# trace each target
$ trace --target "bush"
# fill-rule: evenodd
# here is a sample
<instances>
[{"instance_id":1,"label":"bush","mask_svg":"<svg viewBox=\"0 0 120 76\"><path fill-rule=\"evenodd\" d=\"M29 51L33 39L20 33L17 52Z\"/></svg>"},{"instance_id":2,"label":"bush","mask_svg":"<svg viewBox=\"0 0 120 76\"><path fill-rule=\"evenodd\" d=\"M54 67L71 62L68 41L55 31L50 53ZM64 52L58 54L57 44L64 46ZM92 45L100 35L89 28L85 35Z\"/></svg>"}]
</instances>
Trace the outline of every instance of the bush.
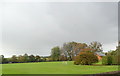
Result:
<instances>
[{"instance_id":1,"label":"bush","mask_svg":"<svg viewBox=\"0 0 120 76\"><path fill-rule=\"evenodd\" d=\"M118 46L117 49L114 51L110 51L105 55L107 56L103 57L102 62L102 64L107 65L120 65L120 48Z\"/></svg>"},{"instance_id":2,"label":"bush","mask_svg":"<svg viewBox=\"0 0 120 76\"><path fill-rule=\"evenodd\" d=\"M108 64L107 60L107 56L106 56L102 58L102 63L103 65L107 65Z\"/></svg>"},{"instance_id":3,"label":"bush","mask_svg":"<svg viewBox=\"0 0 120 76\"><path fill-rule=\"evenodd\" d=\"M105 65L111 65L112 64L114 59L113 58L111 55L108 55L102 58L102 64ZM114 60L114 62L115 62L115 61Z\"/></svg>"},{"instance_id":4,"label":"bush","mask_svg":"<svg viewBox=\"0 0 120 76\"><path fill-rule=\"evenodd\" d=\"M76 56L74 64L79 65L79 64L84 65L92 65L90 64L98 62L98 58L97 57L94 53L89 51L84 51L86 52L79 52L81 53L77 56Z\"/></svg>"},{"instance_id":5,"label":"bush","mask_svg":"<svg viewBox=\"0 0 120 76\"><path fill-rule=\"evenodd\" d=\"M112 56L109 56L107 57L108 65L110 65L112 64Z\"/></svg>"}]
</instances>

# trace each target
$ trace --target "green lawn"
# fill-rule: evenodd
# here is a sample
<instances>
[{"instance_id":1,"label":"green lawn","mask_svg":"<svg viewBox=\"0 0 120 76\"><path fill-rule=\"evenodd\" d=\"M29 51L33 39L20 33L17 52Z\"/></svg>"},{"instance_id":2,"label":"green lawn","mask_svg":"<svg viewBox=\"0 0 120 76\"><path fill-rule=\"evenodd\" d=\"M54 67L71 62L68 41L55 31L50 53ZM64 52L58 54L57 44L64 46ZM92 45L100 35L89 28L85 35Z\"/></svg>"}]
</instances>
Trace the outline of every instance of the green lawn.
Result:
<instances>
[{"instance_id":1,"label":"green lawn","mask_svg":"<svg viewBox=\"0 0 120 76\"><path fill-rule=\"evenodd\" d=\"M4 64L2 65L3 71L2 69L4 75L5 74L92 74L105 72L114 71L118 70L118 66L96 66L90 65L92 66L86 65L74 65L73 62L68 62L67 64L63 64L63 62L41 62L37 63L22 63L8 64Z\"/></svg>"}]
</instances>

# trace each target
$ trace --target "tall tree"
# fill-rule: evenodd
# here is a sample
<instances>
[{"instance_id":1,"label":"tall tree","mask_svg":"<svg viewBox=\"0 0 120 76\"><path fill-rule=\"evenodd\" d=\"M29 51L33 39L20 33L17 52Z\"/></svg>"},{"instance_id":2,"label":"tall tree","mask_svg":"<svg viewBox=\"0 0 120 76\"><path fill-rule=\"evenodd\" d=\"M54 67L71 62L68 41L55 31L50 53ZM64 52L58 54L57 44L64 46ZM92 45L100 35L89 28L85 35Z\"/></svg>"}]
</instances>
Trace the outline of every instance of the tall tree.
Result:
<instances>
[{"instance_id":1,"label":"tall tree","mask_svg":"<svg viewBox=\"0 0 120 76\"><path fill-rule=\"evenodd\" d=\"M20 55L18 57L18 62L23 63L24 61L24 56Z\"/></svg>"},{"instance_id":2,"label":"tall tree","mask_svg":"<svg viewBox=\"0 0 120 76\"><path fill-rule=\"evenodd\" d=\"M0 55L0 64L3 63L4 57L4 55Z\"/></svg>"},{"instance_id":3,"label":"tall tree","mask_svg":"<svg viewBox=\"0 0 120 76\"><path fill-rule=\"evenodd\" d=\"M35 56L34 55L30 55L29 58L30 62L35 62Z\"/></svg>"},{"instance_id":4,"label":"tall tree","mask_svg":"<svg viewBox=\"0 0 120 76\"><path fill-rule=\"evenodd\" d=\"M57 46L51 49L51 56L52 60L58 61L61 53L60 48Z\"/></svg>"},{"instance_id":5,"label":"tall tree","mask_svg":"<svg viewBox=\"0 0 120 76\"><path fill-rule=\"evenodd\" d=\"M3 63L9 63L10 62L9 58L5 58L4 55L0 55L0 64Z\"/></svg>"},{"instance_id":6,"label":"tall tree","mask_svg":"<svg viewBox=\"0 0 120 76\"><path fill-rule=\"evenodd\" d=\"M119 40L118 45L116 48L117 53L120 55L120 42Z\"/></svg>"},{"instance_id":7,"label":"tall tree","mask_svg":"<svg viewBox=\"0 0 120 76\"><path fill-rule=\"evenodd\" d=\"M81 52L79 51L83 51L81 50L84 49L88 47L86 43L78 43L75 45L74 52L74 56L76 56Z\"/></svg>"},{"instance_id":8,"label":"tall tree","mask_svg":"<svg viewBox=\"0 0 120 76\"><path fill-rule=\"evenodd\" d=\"M28 62L29 61L29 57L28 54L24 54L23 56L24 58L24 62Z\"/></svg>"},{"instance_id":9,"label":"tall tree","mask_svg":"<svg viewBox=\"0 0 120 76\"><path fill-rule=\"evenodd\" d=\"M64 43L62 49L62 53L67 57L69 58L67 59L71 61L73 59L74 55L74 50L76 46L77 43L75 42L70 42L68 43Z\"/></svg>"},{"instance_id":10,"label":"tall tree","mask_svg":"<svg viewBox=\"0 0 120 76\"><path fill-rule=\"evenodd\" d=\"M92 52L102 52L103 51L102 46L102 44L96 41L92 42L91 42L89 46L89 47L95 51Z\"/></svg>"},{"instance_id":11,"label":"tall tree","mask_svg":"<svg viewBox=\"0 0 120 76\"><path fill-rule=\"evenodd\" d=\"M19 62L17 60L17 56L15 55L14 54L11 58L11 62L14 63Z\"/></svg>"}]
</instances>

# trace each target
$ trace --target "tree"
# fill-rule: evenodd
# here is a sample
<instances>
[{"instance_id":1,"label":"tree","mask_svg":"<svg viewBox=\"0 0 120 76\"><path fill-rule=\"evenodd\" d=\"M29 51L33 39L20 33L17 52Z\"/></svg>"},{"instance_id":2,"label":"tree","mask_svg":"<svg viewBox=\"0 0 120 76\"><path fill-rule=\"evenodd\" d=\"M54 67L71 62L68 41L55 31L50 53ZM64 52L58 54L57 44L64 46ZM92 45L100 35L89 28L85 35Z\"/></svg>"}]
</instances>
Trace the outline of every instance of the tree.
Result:
<instances>
[{"instance_id":1,"label":"tree","mask_svg":"<svg viewBox=\"0 0 120 76\"><path fill-rule=\"evenodd\" d=\"M3 63L4 55L0 55L0 64Z\"/></svg>"},{"instance_id":2,"label":"tree","mask_svg":"<svg viewBox=\"0 0 120 76\"><path fill-rule=\"evenodd\" d=\"M76 56L81 52L79 51L83 51L81 50L84 49L88 47L87 44L83 43L77 43L74 48L74 56Z\"/></svg>"},{"instance_id":3,"label":"tree","mask_svg":"<svg viewBox=\"0 0 120 76\"><path fill-rule=\"evenodd\" d=\"M19 63L23 63L24 61L24 56L20 55L18 57L18 61Z\"/></svg>"},{"instance_id":4,"label":"tree","mask_svg":"<svg viewBox=\"0 0 120 76\"><path fill-rule=\"evenodd\" d=\"M35 55L35 60L36 62L40 62L41 61L41 57L37 55L36 57Z\"/></svg>"},{"instance_id":5,"label":"tree","mask_svg":"<svg viewBox=\"0 0 120 76\"><path fill-rule=\"evenodd\" d=\"M112 55L108 55L102 58L102 64L106 65L110 65L114 62L111 61L113 61L112 57L114 57Z\"/></svg>"},{"instance_id":6,"label":"tree","mask_svg":"<svg viewBox=\"0 0 120 76\"><path fill-rule=\"evenodd\" d=\"M23 61L24 59L24 62L29 62L29 58L28 54L24 54L23 57L24 57Z\"/></svg>"},{"instance_id":7,"label":"tree","mask_svg":"<svg viewBox=\"0 0 120 76\"><path fill-rule=\"evenodd\" d=\"M116 50L117 55L120 55L120 40L118 43L118 47L117 45L115 52Z\"/></svg>"},{"instance_id":8,"label":"tree","mask_svg":"<svg viewBox=\"0 0 120 76\"><path fill-rule=\"evenodd\" d=\"M4 55L0 55L0 64L3 63L4 63Z\"/></svg>"},{"instance_id":9,"label":"tree","mask_svg":"<svg viewBox=\"0 0 120 76\"><path fill-rule=\"evenodd\" d=\"M31 62L35 62L35 56L34 55L30 55L29 58L30 63Z\"/></svg>"},{"instance_id":10,"label":"tree","mask_svg":"<svg viewBox=\"0 0 120 76\"><path fill-rule=\"evenodd\" d=\"M0 55L0 64L2 64L2 55Z\"/></svg>"},{"instance_id":11,"label":"tree","mask_svg":"<svg viewBox=\"0 0 120 76\"><path fill-rule=\"evenodd\" d=\"M79 64L84 65L92 65L90 64L94 63L98 62L98 58L97 57L94 53L95 52L87 51L83 51L81 52L80 53L80 54L76 56L74 64L79 65Z\"/></svg>"},{"instance_id":12,"label":"tree","mask_svg":"<svg viewBox=\"0 0 120 76\"><path fill-rule=\"evenodd\" d=\"M13 55L10 60L11 60L12 63L14 63L18 62L17 57L16 55Z\"/></svg>"},{"instance_id":13,"label":"tree","mask_svg":"<svg viewBox=\"0 0 120 76\"><path fill-rule=\"evenodd\" d=\"M82 50L83 49L88 47L87 44L83 43L71 42L67 42L69 43L64 43L62 49L63 54L67 57L68 57L68 60L74 60L74 57L78 55Z\"/></svg>"},{"instance_id":14,"label":"tree","mask_svg":"<svg viewBox=\"0 0 120 76\"><path fill-rule=\"evenodd\" d=\"M77 43L75 42L67 42L69 43L64 43L62 49L62 53L69 59L67 60L71 60L69 61L73 60L74 56L74 50Z\"/></svg>"},{"instance_id":15,"label":"tree","mask_svg":"<svg viewBox=\"0 0 120 76\"><path fill-rule=\"evenodd\" d=\"M89 46L91 49L94 49L93 53L94 52L102 52L103 51L102 48L102 44L96 41L92 42L91 42Z\"/></svg>"},{"instance_id":16,"label":"tree","mask_svg":"<svg viewBox=\"0 0 120 76\"><path fill-rule=\"evenodd\" d=\"M9 58L5 58L4 55L0 55L0 64L3 63L1 64L8 63L10 62L10 59Z\"/></svg>"},{"instance_id":17,"label":"tree","mask_svg":"<svg viewBox=\"0 0 120 76\"><path fill-rule=\"evenodd\" d=\"M51 49L51 56L52 60L57 61L58 61L61 53L60 48L57 46Z\"/></svg>"}]
</instances>

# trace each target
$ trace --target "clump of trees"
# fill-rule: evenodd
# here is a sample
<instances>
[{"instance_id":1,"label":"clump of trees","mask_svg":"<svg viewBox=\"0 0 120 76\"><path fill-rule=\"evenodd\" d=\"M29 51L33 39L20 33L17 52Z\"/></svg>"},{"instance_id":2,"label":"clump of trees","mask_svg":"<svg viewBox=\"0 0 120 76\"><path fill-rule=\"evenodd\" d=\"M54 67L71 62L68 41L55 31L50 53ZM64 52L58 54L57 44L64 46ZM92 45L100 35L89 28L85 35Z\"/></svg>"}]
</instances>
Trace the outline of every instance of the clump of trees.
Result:
<instances>
[{"instance_id":1,"label":"clump of trees","mask_svg":"<svg viewBox=\"0 0 120 76\"><path fill-rule=\"evenodd\" d=\"M119 44L116 48L116 50L110 51L108 53L107 52L105 57L103 57L102 62L103 65L120 65L120 41Z\"/></svg>"},{"instance_id":2,"label":"clump of trees","mask_svg":"<svg viewBox=\"0 0 120 76\"><path fill-rule=\"evenodd\" d=\"M65 42L61 48L59 47L58 46L51 49L51 57L53 61L66 61L64 60L73 61L74 60L75 61L74 64L79 65L77 64L90 65L93 63L98 62L98 59L96 55L95 56L95 52L102 52L102 44L98 42L91 42L90 45L88 45L85 43L70 42L66 43Z\"/></svg>"}]
</instances>

